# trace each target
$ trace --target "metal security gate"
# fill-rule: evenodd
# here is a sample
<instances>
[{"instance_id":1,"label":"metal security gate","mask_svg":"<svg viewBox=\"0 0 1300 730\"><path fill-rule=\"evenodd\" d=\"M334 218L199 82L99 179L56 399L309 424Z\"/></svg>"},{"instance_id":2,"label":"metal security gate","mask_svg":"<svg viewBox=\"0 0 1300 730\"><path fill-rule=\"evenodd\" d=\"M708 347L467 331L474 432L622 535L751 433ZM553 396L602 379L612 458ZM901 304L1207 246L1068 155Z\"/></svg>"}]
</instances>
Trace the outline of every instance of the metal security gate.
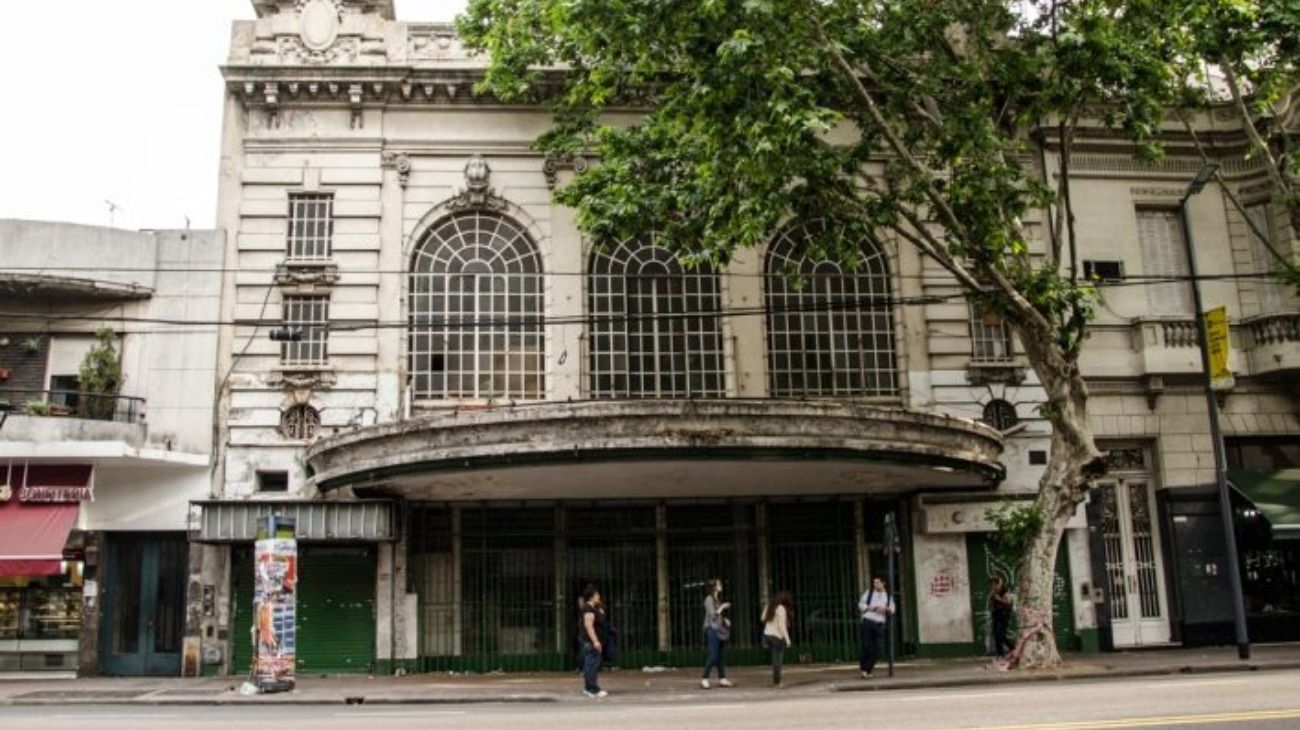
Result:
<instances>
[{"instance_id":1,"label":"metal security gate","mask_svg":"<svg viewBox=\"0 0 1300 730\"><path fill-rule=\"evenodd\" d=\"M1121 478L1097 484L1094 498L1100 503L1100 516L1108 592L1107 596L1114 645L1118 647L1168 643L1171 636L1165 598L1163 566L1159 556L1159 536L1155 526L1150 480L1145 478Z\"/></svg>"},{"instance_id":2,"label":"metal security gate","mask_svg":"<svg viewBox=\"0 0 1300 730\"><path fill-rule=\"evenodd\" d=\"M854 517L854 505L849 502L824 502L820 503L772 503L767 506L773 591L788 590L793 594L795 609L791 627L794 650L801 658L807 656L816 661L845 661L855 658L860 639L856 606L859 595Z\"/></svg>"},{"instance_id":3,"label":"metal security gate","mask_svg":"<svg viewBox=\"0 0 1300 730\"><path fill-rule=\"evenodd\" d=\"M375 665L375 609L376 555L373 546L311 546L302 547L299 562L297 625L297 672L299 676L327 674L372 673ZM252 548L241 544L232 549L231 577L232 591L232 673L244 674L251 665L251 622L253 579Z\"/></svg>"},{"instance_id":4,"label":"metal security gate","mask_svg":"<svg viewBox=\"0 0 1300 730\"><path fill-rule=\"evenodd\" d=\"M671 506L666 509L666 538L668 573L669 634L671 646L681 651L674 655L675 663L704 662L703 602L711 579L720 578L724 585L723 600L732 604L729 616L732 622L731 638L728 643L729 659L736 659L732 651L755 647L760 628L757 624L760 605L754 526L754 506L750 504Z\"/></svg>"},{"instance_id":5,"label":"metal security gate","mask_svg":"<svg viewBox=\"0 0 1300 730\"><path fill-rule=\"evenodd\" d=\"M972 615L974 624L974 652L985 655L991 624L988 597L991 578L995 575L1003 576L1012 592L1016 590L1020 564L990 550L987 535L983 533L967 533L967 547ZM1073 651L1080 648L1074 622L1074 606L1071 588L1072 580L1068 561L1067 534L1058 550L1053 587L1053 630L1058 648L1062 651ZM1011 628L1013 642L1017 623L1013 613Z\"/></svg>"},{"instance_id":6,"label":"metal security gate","mask_svg":"<svg viewBox=\"0 0 1300 730\"><path fill-rule=\"evenodd\" d=\"M568 612L566 645L576 651L576 599L585 585L591 583L599 588L608 606L610 619L618 627L619 665L631 667L657 662L657 614L658 596L656 570L655 511L653 505L615 508L572 508L566 510L568 596L575 602Z\"/></svg>"}]
</instances>

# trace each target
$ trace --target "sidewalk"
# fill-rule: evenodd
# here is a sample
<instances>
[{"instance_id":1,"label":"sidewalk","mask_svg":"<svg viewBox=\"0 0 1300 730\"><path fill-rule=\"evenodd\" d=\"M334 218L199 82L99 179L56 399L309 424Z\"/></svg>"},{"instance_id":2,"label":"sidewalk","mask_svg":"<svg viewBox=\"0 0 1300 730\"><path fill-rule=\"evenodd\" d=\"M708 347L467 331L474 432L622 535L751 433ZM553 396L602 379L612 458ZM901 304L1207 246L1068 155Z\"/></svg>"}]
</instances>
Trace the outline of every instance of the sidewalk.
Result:
<instances>
[{"instance_id":1,"label":"sidewalk","mask_svg":"<svg viewBox=\"0 0 1300 730\"><path fill-rule=\"evenodd\" d=\"M871 680L860 680L855 665L795 665L785 668L785 688L772 690L767 667L736 667L728 674L737 686L731 689L700 690L697 668L671 668L661 671L621 670L602 672L601 683L612 694L606 701L664 702L757 701L774 697L849 692L992 685L1026 682L1300 668L1300 644L1255 646L1251 661L1238 661L1235 648L1165 649L1068 656L1066 666L1054 672L1002 672L991 668L986 660L917 660L897 665L895 678L888 678L882 665ZM500 702L548 703L593 701L582 697L577 673L522 673L474 675L425 674L400 677L356 677L300 678L295 692L247 696L236 691L243 678L172 679L168 678L115 678L71 679L0 676L0 705L132 704L139 705L452 704Z\"/></svg>"}]
</instances>

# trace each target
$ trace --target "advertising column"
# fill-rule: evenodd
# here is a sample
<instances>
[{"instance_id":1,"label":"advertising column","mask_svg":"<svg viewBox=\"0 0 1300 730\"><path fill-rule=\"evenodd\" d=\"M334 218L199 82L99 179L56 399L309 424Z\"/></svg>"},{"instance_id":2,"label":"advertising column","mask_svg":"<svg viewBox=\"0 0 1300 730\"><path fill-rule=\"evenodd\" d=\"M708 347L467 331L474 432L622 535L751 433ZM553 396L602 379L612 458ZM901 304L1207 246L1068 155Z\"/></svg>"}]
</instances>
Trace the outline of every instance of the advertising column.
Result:
<instances>
[{"instance_id":1,"label":"advertising column","mask_svg":"<svg viewBox=\"0 0 1300 730\"><path fill-rule=\"evenodd\" d=\"M254 582L253 640L255 654L253 671L255 684L260 692L279 692L293 689L295 682L297 551L294 519L285 517L269 516L259 521L254 558L255 571Z\"/></svg>"}]
</instances>

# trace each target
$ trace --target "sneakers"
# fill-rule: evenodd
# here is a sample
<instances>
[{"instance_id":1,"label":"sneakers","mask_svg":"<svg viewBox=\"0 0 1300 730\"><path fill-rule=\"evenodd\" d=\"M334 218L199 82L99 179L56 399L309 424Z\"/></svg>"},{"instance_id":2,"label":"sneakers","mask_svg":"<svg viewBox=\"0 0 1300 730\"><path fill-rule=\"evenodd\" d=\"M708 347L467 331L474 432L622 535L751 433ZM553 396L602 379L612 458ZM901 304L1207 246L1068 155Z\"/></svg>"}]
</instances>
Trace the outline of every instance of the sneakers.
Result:
<instances>
[{"instance_id":1,"label":"sneakers","mask_svg":"<svg viewBox=\"0 0 1300 730\"><path fill-rule=\"evenodd\" d=\"M706 678L701 680L701 688L707 690L711 688L710 681Z\"/></svg>"},{"instance_id":2,"label":"sneakers","mask_svg":"<svg viewBox=\"0 0 1300 730\"><path fill-rule=\"evenodd\" d=\"M719 686L725 688L730 688L734 686L730 680L724 678L719 680Z\"/></svg>"},{"instance_id":3,"label":"sneakers","mask_svg":"<svg viewBox=\"0 0 1300 730\"><path fill-rule=\"evenodd\" d=\"M872 671L860 671L861 678L865 680L866 679L870 679L872 676Z\"/></svg>"},{"instance_id":4,"label":"sneakers","mask_svg":"<svg viewBox=\"0 0 1300 730\"><path fill-rule=\"evenodd\" d=\"M589 698L600 699L604 698L608 696L608 692L604 690L600 690L596 692L592 692L584 689L583 694Z\"/></svg>"}]
</instances>

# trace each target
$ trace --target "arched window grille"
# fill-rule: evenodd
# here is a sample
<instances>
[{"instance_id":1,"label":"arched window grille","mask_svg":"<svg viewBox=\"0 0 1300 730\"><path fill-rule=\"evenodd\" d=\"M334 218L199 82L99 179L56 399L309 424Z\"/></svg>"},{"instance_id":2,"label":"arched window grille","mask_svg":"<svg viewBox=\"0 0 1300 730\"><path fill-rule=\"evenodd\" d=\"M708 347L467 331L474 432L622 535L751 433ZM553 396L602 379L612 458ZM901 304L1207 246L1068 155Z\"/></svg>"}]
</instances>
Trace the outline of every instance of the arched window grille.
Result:
<instances>
[{"instance_id":1,"label":"arched window grille","mask_svg":"<svg viewBox=\"0 0 1300 730\"><path fill-rule=\"evenodd\" d=\"M470 212L442 219L423 236L415 250L410 278L410 319L409 342L413 397L417 400L444 399L538 399L544 392L542 263L536 247L520 224L496 213Z\"/></svg>"},{"instance_id":2,"label":"arched window grille","mask_svg":"<svg viewBox=\"0 0 1300 730\"><path fill-rule=\"evenodd\" d=\"M982 422L1000 431L1006 431L1019 423L1019 418L1015 406L1006 400L1000 399L993 399L986 404L983 411Z\"/></svg>"},{"instance_id":3,"label":"arched window grille","mask_svg":"<svg viewBox=\"0 0 1300 730\"><path fill-rule=\"evenodd\" d=\"M898 385L891 292L887 255L872 240L861 241L863 257L859 268L850 272L835 262L814 260L807 253L812 238L826 231L827 222L817 221L788 228L780 234L769 249L765 263L769 380L769 392L772 397L889 397L897 395Z\"/></svg>"},{"instance_id":4,"label":"arched window grille","mask_svg":"<svg viewBox=\"0 0 1300 730\"><path fill-rule=\"evenodd\" d=\"M280 432L286 439L299 440L312 440L318 435L321 423L320 413L310 405L295 405L283 411L281 417Z\"/></svg>"},{"instance_id":5,"label":"arched window grille","mask_svg":"<svg viewBox=\"0 0 1300 730\"><path fill-rule=\"evenodd\" d=\"M670 251L654 244L654 238L629 240L611 251L592 254L588 277L590 326L589 343L590 395L595 398L643 397L654 398L720 397L725 395L724 353L720 314L720 282L715 272L705 264L688 274Z\"/></svg>"}]
</instances>

